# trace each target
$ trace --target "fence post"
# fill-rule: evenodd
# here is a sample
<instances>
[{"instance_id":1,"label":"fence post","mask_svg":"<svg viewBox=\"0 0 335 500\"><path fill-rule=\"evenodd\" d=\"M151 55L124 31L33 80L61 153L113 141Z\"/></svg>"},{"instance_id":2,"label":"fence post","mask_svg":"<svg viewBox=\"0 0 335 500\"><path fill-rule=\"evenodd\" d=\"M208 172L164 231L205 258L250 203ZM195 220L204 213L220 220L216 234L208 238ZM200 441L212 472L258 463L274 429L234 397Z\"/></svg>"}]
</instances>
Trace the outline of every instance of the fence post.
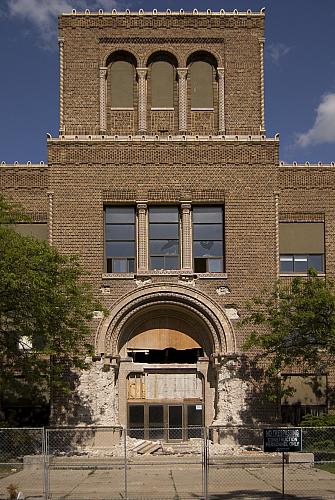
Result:
<instances>
[{"instance_id":1,"label":"fence post","mask_svg":"<svg viewBox=\"0 0 335 500\"><path fill-rule=\"evenodd\" d=\"M48 436L47 432L45 428L43 428L42 431L42 443L43 465L43 495L45 500L49 500L49 470L48 449L49 449L48 442Z\"/></svg>"},{"instance_id":2,"label":"fence post","mask_svg":"<svg viewBox=\"0 0 335 500\"><path fill-rule=\"evenodd\" d=\"M124 478L125 484L124 488L125 492L125 500L129 499L128 498L128 485L127 466L127 441L126 439L127 435L127 431L126 427L123 427L123 434L124 440L123 438L124 446Z\"/></svg>"},{"instance_id":3,"label":"fence post","mask_svg":"<svg viewBox=\"0 0 335 500\"><path fill-rule=\"evenodd\" d=\"M202 465L203 473L203 494L204 500L208 500L208 469L209 463L208 442L208 431L207 427L203 427L203 461Z\"/></svg>"}]
</instances>

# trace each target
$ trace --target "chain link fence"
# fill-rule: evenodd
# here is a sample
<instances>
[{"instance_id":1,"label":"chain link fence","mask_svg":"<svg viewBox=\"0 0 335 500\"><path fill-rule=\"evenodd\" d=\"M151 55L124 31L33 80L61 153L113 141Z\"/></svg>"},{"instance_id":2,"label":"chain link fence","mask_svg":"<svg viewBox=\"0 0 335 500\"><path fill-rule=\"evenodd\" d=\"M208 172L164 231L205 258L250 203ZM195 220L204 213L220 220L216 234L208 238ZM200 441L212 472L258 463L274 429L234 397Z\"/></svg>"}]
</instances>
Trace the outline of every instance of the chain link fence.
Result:
<instances>
[{"instance_id":1,"label":"chain link fence","mask_svg":"<svg viewBox=\"0 0 335 500\"><path fill-rule=\"evenodd\" d=\"M233 427L202 427L174 428L158 427L149 429L137 428L125 429L120 426L110 427L88 427L41 429L0 429L0 499L16 498L21 491L19 498L87 500L122 499L162 499L181 500L191 499L221 500L282 498L283 487L287 497L295 499L335 499L335 428L302 428L302 453L263 453L263 428Z\"/></svg>"},{"instance_id":2,"label":"chain link fence","mask_svg":"<svg viewBox=\"0 0 335 500\"><path fill-rule=\"evenodd\" d=\"M24 490L24 496L46 497L47 493L46 447L46 437L45 430L41 428L0 428L0 498L16 498Z\"/></svg>"}]
</instances>

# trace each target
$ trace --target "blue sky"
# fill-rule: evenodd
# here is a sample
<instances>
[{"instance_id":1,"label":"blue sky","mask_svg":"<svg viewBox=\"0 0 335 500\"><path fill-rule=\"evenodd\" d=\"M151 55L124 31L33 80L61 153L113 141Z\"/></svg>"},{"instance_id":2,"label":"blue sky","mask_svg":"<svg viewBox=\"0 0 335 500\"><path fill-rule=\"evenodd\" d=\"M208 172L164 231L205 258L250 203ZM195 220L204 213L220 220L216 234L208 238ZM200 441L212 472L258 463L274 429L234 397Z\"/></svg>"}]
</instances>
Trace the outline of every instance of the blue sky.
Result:
<instances>
[{"instance_id":1,"label":"blue sky","mask_svg":"<svg viewBox=\"0 0 335 500\"><path fill-rule=\"evenodd\" d=\"M50 132L55 137L58 133L58 78L57 13L75 8L82 10L86 8L110 10L116 8L123 11L126 7L137 12L140 7L150 11L154 8L164 11L168 8L175 10L211 9L217 11L223 8L227 11L266 8L265 90L266 94L266 127L269 138L279 131L281 139L280 159L287 162L318 162L328 163L335 160L335 0L229 0L200 2L178 1L134 1L126 3L110 0L0 0L0 51L1 61L0 94L0 159L8 163L46 160L46 133Z\"/></svg>"}]
</instances>

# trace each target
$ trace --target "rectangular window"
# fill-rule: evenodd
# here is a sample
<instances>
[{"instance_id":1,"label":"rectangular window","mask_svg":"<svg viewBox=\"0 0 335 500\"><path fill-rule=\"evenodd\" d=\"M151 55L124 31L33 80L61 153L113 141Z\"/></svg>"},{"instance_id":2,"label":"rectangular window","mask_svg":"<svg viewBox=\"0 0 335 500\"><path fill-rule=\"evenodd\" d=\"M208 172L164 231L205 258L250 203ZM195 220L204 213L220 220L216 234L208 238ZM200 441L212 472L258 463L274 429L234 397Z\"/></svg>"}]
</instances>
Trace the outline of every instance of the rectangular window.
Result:
<instances>
[{"instance_id":1,"label":"rectangular window","mask_svg":"<svg viewBox=\"0 0 335 500\"><path fill-rule=\"evenodd\" d=\"M324 222L287 222L279 224L280 262L280 273L307 273L309 268L313 268L320 272L324 272Z\"/></svg>"},{"instance_id":2,"label":"rectangular window","mask_svg":"<svg viewBox=\"0 0 335 500\"><path fill-rule=\"evenodd\" d=\"M135 272L135 258L136 254L135 235L135 211L134 207L105 207L105 237L107 269L107 273L131 273Z\"/></svg>"},{"instance_id":3,"label":"rectangular window","mask_svg":"<svg viewBox=\"0 0 335 500\"><path fill-rule=\"evenodd\" d=\"M304 415L309 414L317 416L324 414L327 410L327 375L310 375L288 374L283 374L281 380L282 389L289 389L290 392L282 397L281 404L282 422L286 424L299 425Z\"/></svg>"},{"instance_id":4,"label":"rectangular window","mask_svg":"<svg viewBox=\"0 0 335 500\"><path fill-rule=\"evenodd\" d=\"M324 258L323 254L312 254L308 255L280 255L280 273L307 273L308 269L313 268L320 273L324 272Z\"/></svg>"},{"instance_id":5,"label":"rectangular window","mask_svg":"<svg viewBox=\"0 0 335 500\"><path fill-rule=\"evenodd\" d=\"M179 212L177 207L149 207L149 243L150 269L157 270L171 270L179 268Z\"/></svg>"},{"instance_id":6,"label":"rectangular window","mask_svg":"<svg viewBox=\"0 0 335 500\"><path fill-rule=\"evenodd\" d=\"M193 246L194 268L194 272L204 273L207 272L223 272L223 211L222 207L216 206L206 207L193 207Z\"/></svg>"}]
</instances>

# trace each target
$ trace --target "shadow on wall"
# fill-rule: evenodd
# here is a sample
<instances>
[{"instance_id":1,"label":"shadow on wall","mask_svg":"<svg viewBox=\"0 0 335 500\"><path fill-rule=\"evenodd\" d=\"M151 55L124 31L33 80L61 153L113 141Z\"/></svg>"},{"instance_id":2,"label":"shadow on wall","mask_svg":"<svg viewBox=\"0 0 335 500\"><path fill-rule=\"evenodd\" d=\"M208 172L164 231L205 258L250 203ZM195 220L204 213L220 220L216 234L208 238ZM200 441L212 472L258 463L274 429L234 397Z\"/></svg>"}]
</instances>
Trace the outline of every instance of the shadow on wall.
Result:
<instances>
[{"instance_id":1,"label":"shadow on wall","mask_svg":"<svg viewBox=\"0 0 335 500\"><path fill-rule=\"evenodd\" d=\"M89 400L87 395L82 395L78 389L80 385L80 375L68 369L64 371L64 378L69 382L69 388L66 393L59 391L54 391L52 398L52 405L50 419L50 425L55 426L74 426L82 424L89 425L95 424L92 412L92 405Z\"/></svg>"}]
</instances>

